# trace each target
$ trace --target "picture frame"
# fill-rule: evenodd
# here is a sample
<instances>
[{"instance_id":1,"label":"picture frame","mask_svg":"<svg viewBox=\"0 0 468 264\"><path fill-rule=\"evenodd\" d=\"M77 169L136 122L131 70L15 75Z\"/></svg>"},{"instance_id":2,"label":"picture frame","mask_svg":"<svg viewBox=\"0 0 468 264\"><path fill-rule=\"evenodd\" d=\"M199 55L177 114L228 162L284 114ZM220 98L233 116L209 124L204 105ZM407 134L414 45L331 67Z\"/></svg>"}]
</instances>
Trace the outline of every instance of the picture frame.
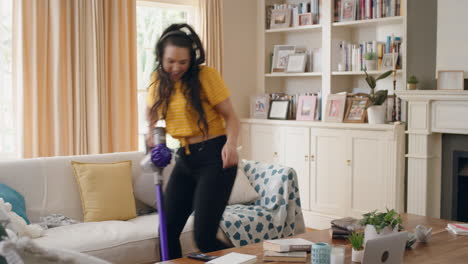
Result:
<instances>
[{"instance_id":1,"label":"picture frame","mask_svg":"<svg viewBox=\"0 0 468 264\"><path fill-rule=\"evenodd\" d=\"M304 14L299 14L299 26L312 25L313 23L312 17L312 13L302 13Z\"/></svg>"},{"instance_id":2,"label":"picture frame","mask_svg":"<svg viewBox=\"0 0 468 264\"><path fill-rule=\"evenodd\" d=\"M351 98L349 105L348 105L344 120L345 123L365 123L367 115L367 111L366 108L369 103L369 98L365 97L354 97L356 98Z\"/></svg>"},{"instance_id":3,"label":"picture frame","mask_svg":"<svg viewBox=\"0 0 468 264\"><path fill-rule=\"evenodd\" d=\"M274 9L276 10L272 10L271 15L270 25L270 29L288 28L291 24L291 10L289 9Z\"/></svg>"},{"instance_id":4,"label":"picture frame","mask_svg":"<svg viewBox=\"0 0 468 264\"><path fill-rule=\"evenodd\" d=\"M308 95L310 96L299 96L298 100L296 116L296 120L310 121L314 121L315 119L316 110L317 102L317 96L313 95Z\"/></svg>"},{"instance_id":5,"label":"picture frame","mask_svg":"<svg viewBox=\"0 0 468 264\"><path fill-rule=\"evenodd\" d=\"M437 75L437 90L464 90L464 71L462 70L438 70Z\"/></svg>"},{"instance_id":6,"label":"picture frame","mask_svg":"<svg viewBox=\"0 0 468 264\"><path fill-rule=\"evenodd\" d=\"M268 119L286 120L288 119L289 107L290 101L288 100L271 100L269 109L268 114Z\"/></svg>"},{"instance_id":7,"label":"picture frame","mask_svg":"<svg viewBox=\"0 0 468 264\"><path fill-rule=\"evenodd\" d=\"M387 53L383 55L382 61L380 66L380 70L383 71L394 70L393 63L398 63L398 54L396 53Z\"/></svg>"},{"instance_id":8,"label":"picture frame","mask_svg":"<svg viewBox=\"0 0 468 264\"><path fill-rule=\"evenodd\" d=\"M269 98L268 95L257 95L255 96L251 96L251 103L250 114L251 118L266 119L268 115L269 102Z\"/></svg>"},{"instance_id":9,"label":"picture frame","mask_svg":"<svg viewBox=\"0 0 468 264\"><path fill-rule=\"evenodd\" d=\"M346 101L347 97L346 93L342 93L344 94L330 94L327 98L325 112L323 116L323 120L326 122L343 122L343 118L346 108Z\"/></svg>"},{"instance_id":10,"label":"picture frame","mask_svg":"<svg viewBox=\"0 0 468 264\"><path fill-rule=\"evenodd\" d=\"M342 0L341 7L341 9L340 22L355 21L356 19L356 0Z\"/></svg>"},{"instance_id":11,"label":"picture frame","mask_svg":"<svg viewBox=\"0 0 468 264\"><path fill-rule=\"evenodd\" d=\"M297 53L289 55L288 60L287 66L285 71L289 73L301 73L305 72L305 69L307 61L307 54L303 53Z\"/></svg>"},{"instance_id":12,"label":"picture frame","mask_svg":"<svg viewBox=\"0 0 468 264\"><path fill-rule=\"evenodd\" d=\"M295 52L296 46L292 45L275 45L274 48L273 56L272 61L272 72L284 72L286 68L288 63L289 55L294 54Z\"/></svg>"}]
</instances>

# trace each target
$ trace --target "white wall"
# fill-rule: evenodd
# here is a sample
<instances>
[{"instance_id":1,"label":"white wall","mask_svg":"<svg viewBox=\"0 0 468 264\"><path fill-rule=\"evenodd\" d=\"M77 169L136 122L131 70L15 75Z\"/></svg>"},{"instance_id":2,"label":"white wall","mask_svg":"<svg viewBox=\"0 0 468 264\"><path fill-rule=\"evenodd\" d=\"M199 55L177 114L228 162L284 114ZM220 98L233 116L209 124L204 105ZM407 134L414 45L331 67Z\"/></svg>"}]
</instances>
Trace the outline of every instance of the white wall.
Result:
<instances>
[{"instance_id":1,"label":"white wall","mask_svg":"<svg viewBox=\"0 0 468 264\"><path fill-rule=\"evenodd\" d=\"M467 13L468 7L468 0L438 0L438 18L437 41L437 70L465 70L465 78L468 78L468 17Z\"/></svg>"},{"instance_id":2,"label":"white wall","mask_svg":"<svg viewBox=\"0 0 468 264\"><path fill-rule=\"evenodd\" d=\"M249 116L249 95L255 94L257 78L257 68L258 63L257 58L257 18L258 14L256 1L250 0L223 0L223 15L222 19L223 27L223 77L225 81L230 89L232 94L231 98L236 112L240 117L245 118Z\"/></svg>"}]
</instances>

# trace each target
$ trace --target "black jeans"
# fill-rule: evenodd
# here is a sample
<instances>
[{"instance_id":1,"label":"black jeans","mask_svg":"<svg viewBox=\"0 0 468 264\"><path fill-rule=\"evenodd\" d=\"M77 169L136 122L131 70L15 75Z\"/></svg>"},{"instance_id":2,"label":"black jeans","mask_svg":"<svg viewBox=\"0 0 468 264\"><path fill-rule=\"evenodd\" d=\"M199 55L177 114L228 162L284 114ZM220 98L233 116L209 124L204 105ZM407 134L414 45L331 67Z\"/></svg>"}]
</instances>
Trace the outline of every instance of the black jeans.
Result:
<instances>
[{"instance_id":1,"label":"black jeans","mask_svg":"<svg viewBox=\"0 0 468 264\"><path fill-rule=\"evenodd\" d=\"M236 175L237 170L237 166L225 169L223 169L222 164L221 152L226 140L226 136L221 136L199 143L189 145L191 154L187 155L184 148L180 148L177 152L176 159L176 163L167 186L164 201L166 217L169 252L170 259L177 258L182 256L179 238L189 216L195 209L194 234L194 239L199 249L203 252L207 252L225 249L227 246L217 239L216 235L222 215L229 199Z\"/></svg>"}]
</instances>

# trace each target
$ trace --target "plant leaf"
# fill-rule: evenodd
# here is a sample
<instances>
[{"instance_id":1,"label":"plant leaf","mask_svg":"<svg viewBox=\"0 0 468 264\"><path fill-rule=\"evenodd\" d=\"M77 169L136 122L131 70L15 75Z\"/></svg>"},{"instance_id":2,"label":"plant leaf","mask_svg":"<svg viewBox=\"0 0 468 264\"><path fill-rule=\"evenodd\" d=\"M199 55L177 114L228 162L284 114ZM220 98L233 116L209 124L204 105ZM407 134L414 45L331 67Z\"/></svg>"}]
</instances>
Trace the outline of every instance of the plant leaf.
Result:
<instances>
[{"instance_id":1,"label":"plant leaf","mask_svg":"<svg viewBox=\"0 0 468 264\"><path fill-rule=\"evenodd\" d=\"M374 97L373 100L373 105L382 105L385 101L387 99L388 91L386 90L380 90L376 92Z\"/></svg>"},{"instance_id":2,"label":"plant leaf","mask_svg":"<svg viewBox=\"0 0 468 264\"><path fill-rule=\"evenodd\" d=\"M391 74L392 74L393 70L390 70L386 72L377 77L376 81L383 79L387 77Z\"/></svg>"},{"instance_id":3,"label":"plant leaf","mask_svg":"<svg viewBox=\"0 0 468 264\"><path fill-rule=\"evenodd\" d=\"M376 86L376 81L374 77L372 76L367 75L366 78L366 80L371 89L374 89Z\"/></svg>"}]
</instances>

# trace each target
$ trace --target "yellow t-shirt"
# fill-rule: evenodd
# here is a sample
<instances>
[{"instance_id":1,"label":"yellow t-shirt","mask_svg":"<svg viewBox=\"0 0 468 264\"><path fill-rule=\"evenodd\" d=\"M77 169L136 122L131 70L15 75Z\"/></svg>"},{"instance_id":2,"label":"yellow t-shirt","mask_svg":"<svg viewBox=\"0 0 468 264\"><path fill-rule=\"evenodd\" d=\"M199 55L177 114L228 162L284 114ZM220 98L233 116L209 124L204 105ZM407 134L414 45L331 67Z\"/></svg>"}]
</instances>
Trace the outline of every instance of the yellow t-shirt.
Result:
<instances>
[{"instance_id":1,"label":"yellow t-shirt","mask_svg":"<svg viewBox=\"0 0 468 264\"><path fill-rule=\"evenodd\" d=\"M217 70L208 66L200 66L199 78L201 85L201 94L202 104L208 125L209 135L220 135L225 134L225 124L224 119L213 107L225 100L230 96L230 92ZM181 141L182 146L186 146L185 137L204 135L197 124L199 118L197 113L185 97L183 93L181 81L177 81L174 85L174 90L171 96L165 120L166 124L166 132L175 138ZM156 101L155 96L155 92L160 82L156 82L148 88L147 106L151 108ZM161 117L163 110L158 110L158 116Z\"/></svg>"}]
</instances>

